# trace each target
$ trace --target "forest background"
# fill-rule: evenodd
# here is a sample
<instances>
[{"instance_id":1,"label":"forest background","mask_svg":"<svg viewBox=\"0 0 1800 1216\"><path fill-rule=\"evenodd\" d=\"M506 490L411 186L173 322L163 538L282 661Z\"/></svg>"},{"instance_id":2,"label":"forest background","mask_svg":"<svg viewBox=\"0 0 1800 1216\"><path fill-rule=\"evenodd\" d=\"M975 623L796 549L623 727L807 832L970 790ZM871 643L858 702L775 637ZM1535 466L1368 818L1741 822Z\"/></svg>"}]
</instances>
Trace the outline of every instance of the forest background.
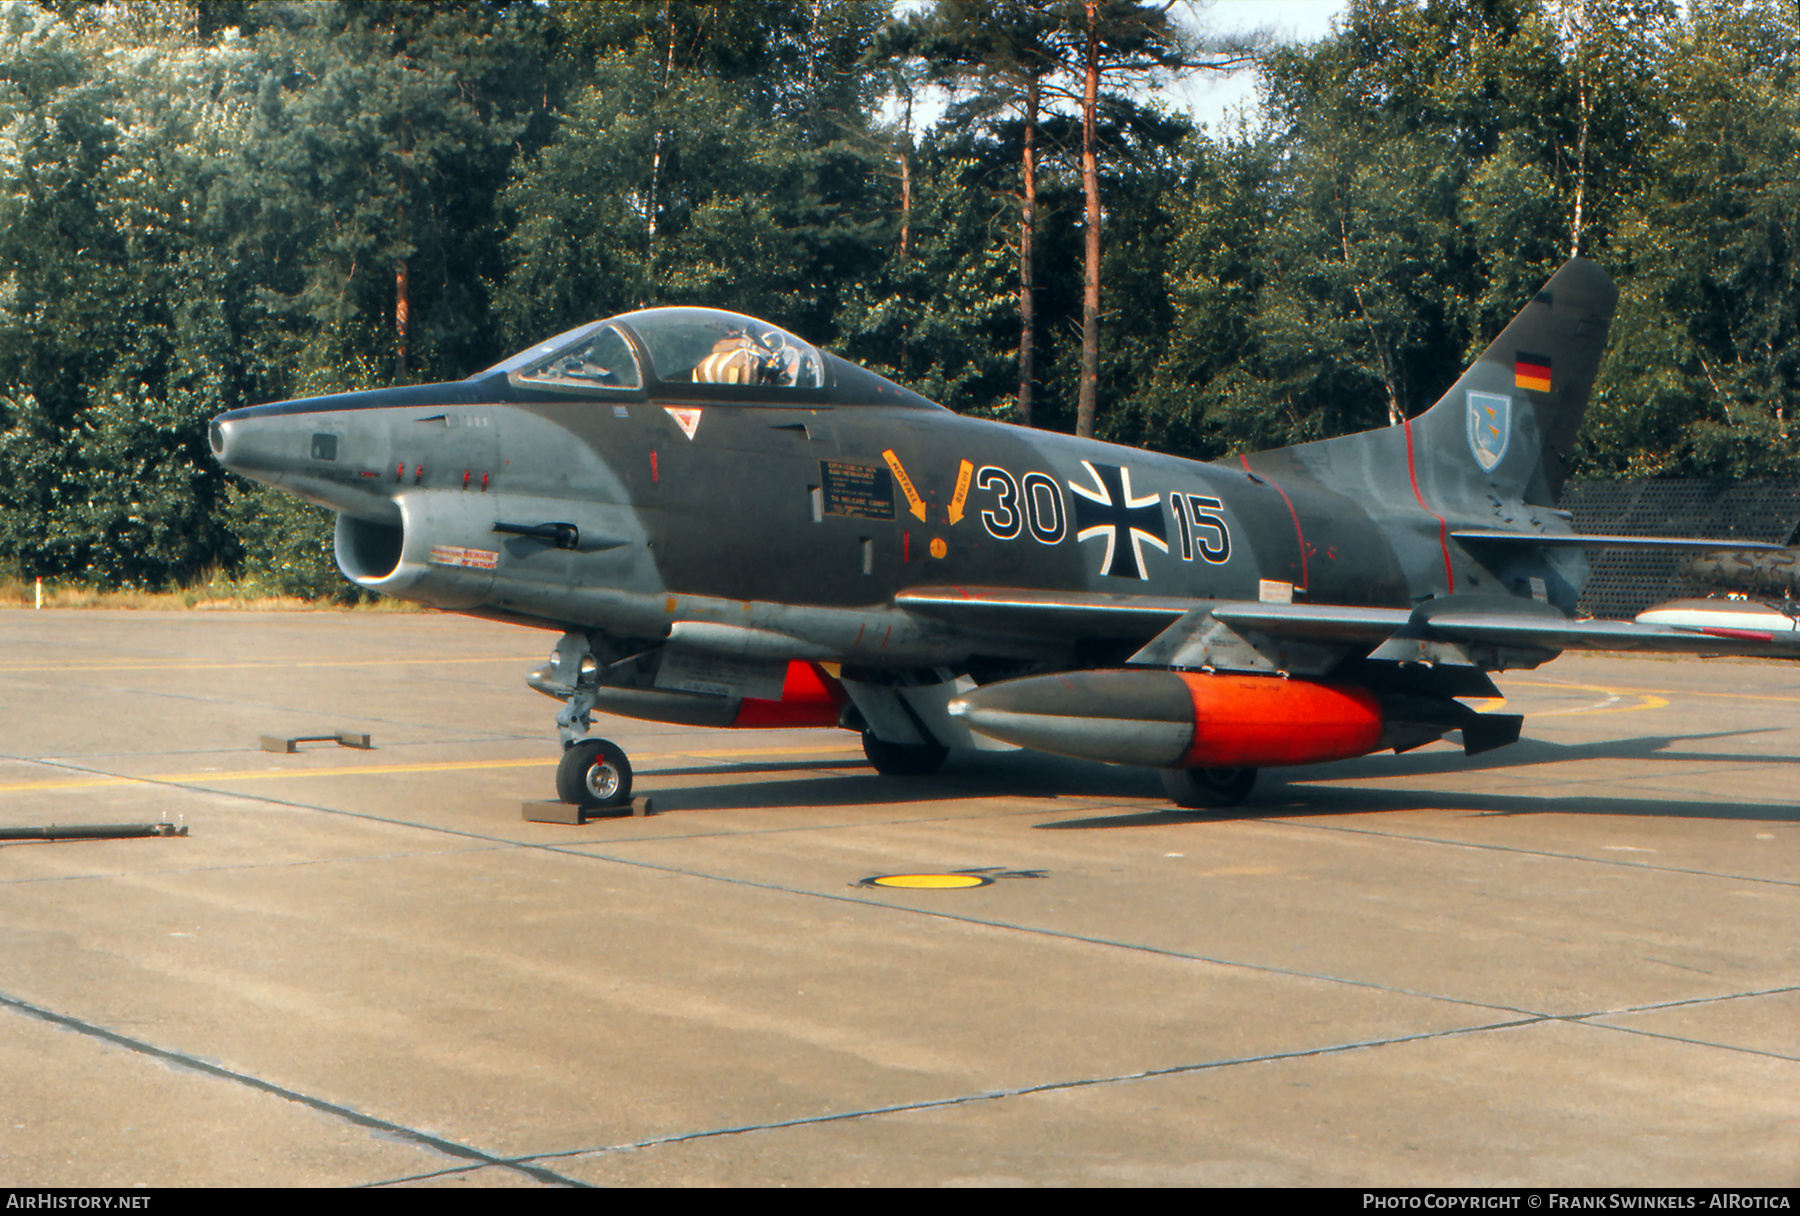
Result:
<instances>
[{"instance_id":1,"label":"forest background","mask_svg":"<svg viewBox=\"0 0 1800 1216\"><path fill-rule=\"evenodd\" d=\"M0 571L119 588L165 588L221 576L281 594L344 595L321 512L224 474L206 453L205 421L231 407L348 389L462 378L573 324L646 305L705 304L757 314L903 382L955 410L1207 458L1379 426L1426 408L1572 250L1605 265L1623 290L1618 322L1575 458L1576 476L1793 476L1800 205L1800 10L1792 0L1355 0L1316 44L1250 46L1177 28L1163 5L1111 0L946 0L896 17L876 0L653 0L629 3L35 3L0 1ZM1220 134L1145 100L1156 77L1240 64L1254 53L1264 93L1259 117ZM949 88L953 104L916 124L927 90Z\"/></svg>"}]
</instances>

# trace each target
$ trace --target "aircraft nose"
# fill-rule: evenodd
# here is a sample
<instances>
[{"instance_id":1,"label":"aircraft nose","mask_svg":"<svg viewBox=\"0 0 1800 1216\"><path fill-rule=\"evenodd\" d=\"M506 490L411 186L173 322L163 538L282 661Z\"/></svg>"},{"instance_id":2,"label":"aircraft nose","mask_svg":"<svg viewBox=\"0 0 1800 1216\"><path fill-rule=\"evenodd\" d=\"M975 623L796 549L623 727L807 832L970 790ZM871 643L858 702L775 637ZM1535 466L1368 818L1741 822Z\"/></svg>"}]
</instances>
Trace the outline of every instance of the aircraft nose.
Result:
<instances>
[{"instance_id":1,"label":"aircraft nose","mask_svg":"<svg viewBox=\"0 0 1800 1216\"><path fill-rule=\"evenodd\" d=\"M284 473L291 471L294 462L288 449L294 446L287 432L290 428L281 426L279 419L265 420L235 418L223 415L212 420L208 428L208 444L215 458L224 468L240 475L271 484L279 484Z\"/></svg>"},{"instance_id":2,"label":"aircraft nose","mask_svg":"<svg viewBox=\"0 0 1800 1216\"><path fill-rule=\"evenodd\" d=\"M215 459L225 468L243 475L267 471L256 466L265 463L254 460L251 449L257 446L246 432L249 428L240 420L215 419L209 424L208 435L209 447Z\"/></svg>"},{"instance_id":3,"label":"aircraft nose","mask_svg":"<svg viewBox=\"0 0 1800 1216\"><path fill-rule=\"evenodd\" d=\"M210 419L207 431L209 450L221 466L237 475L283 489L313 503L379 523L399 523L399 510L392 497L402 489L397 474L384 478L377 473L389 456L388 432L383 421L368 410L354 412L302 408L311 402L294 402L227 412ZM412 464L421 474L438 463L421 451Z\"/></svg>"}]
</instances>

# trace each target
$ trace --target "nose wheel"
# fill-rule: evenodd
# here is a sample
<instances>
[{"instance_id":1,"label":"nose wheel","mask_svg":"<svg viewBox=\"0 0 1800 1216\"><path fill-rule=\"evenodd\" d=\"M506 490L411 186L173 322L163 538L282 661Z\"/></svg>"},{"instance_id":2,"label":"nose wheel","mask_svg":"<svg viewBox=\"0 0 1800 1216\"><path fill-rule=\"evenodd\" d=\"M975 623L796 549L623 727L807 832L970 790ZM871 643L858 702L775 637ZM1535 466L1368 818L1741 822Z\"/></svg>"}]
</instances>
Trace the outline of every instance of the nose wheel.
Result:
<instances>
[{"instance_id":1,"label":"nose wheel","mask_svg":"<svg viewBox=\"0 0 1800 1216\"><path fill-rule=\"evenodd\" d=\"M626 805L631 801L632 770L626 754L608 739L586 738L575 742L566 748L557 770L556 785L559 798L564 802L583 807L602 809Z\"/></svg>"}]
</instances>

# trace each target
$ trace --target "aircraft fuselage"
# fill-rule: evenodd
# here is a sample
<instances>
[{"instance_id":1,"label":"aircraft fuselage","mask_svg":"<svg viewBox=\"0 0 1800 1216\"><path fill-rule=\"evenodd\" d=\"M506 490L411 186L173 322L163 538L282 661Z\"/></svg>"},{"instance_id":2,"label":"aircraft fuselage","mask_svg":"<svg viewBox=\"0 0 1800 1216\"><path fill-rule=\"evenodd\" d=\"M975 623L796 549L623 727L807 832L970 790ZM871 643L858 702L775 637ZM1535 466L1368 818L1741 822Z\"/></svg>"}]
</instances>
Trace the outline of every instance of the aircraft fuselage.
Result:
<instances>
[{"instance_id":1,"label":"aircraft fuselage","mask_svg":"<svg viewBox=\"0 0 1800 1216\"><path fill-rule=\"evenodd\" d=\"M214 440L226 465L342 513L337 550L347 573L368 588L450 609L654 637L688 614L711 620L729 607L776 629L785 610L888 625L894 597L910 588L971 585L1072 593L1237 601L1292 597L1295 601L1404 608L1443 590L1458 568L1479 582L1483 570L1443 539L1444 522L1398 485L1372 501L1356 501L1293 469L1277 471L1256 460L1211 464L957 415L914 398L893 403L764 403L722 386L665 386L661 394L533 400L499 378L291 402L221 415ZM901 661L955 661L967 647L940 632L902 647ZM835 659L872 658L868 629ZM569 524L573 544L527 530Z\"/></svg>"},{"instance_id":2,"label":"aircraft fuselage","mask_svg":"<svg viewBox=\"0 0 1800 1216\"><path fill-rule=\"evenodd\" d=\"M1597 267L1571 261L1426 414L1381 430L1209 463L962 416L757 319L706 309L649 309L572 329L467 380L277 403L219 415L209 439L224 466L337 511L337 563L362 588L428 605L560 631L556 652L528 681L563 702L558 790L565 801L614 806L630 792L629 761L604 739L578 739L596 710L702 725L840 725L861 731L870 761L883 773L929 772L951 747L1027 746L1100 760L1157 765L1182 806L1240 801L1257 769L1417 746L1457 729L1471 753L1516 739L1519 718L1477 714L1456 699L1497 696L1485 671L1537 665L1569 645L1717 646L1682 633L1571 626L1586 560L1551 501L1603 347L1617 291Z\"/></svg>"}]
</instances>

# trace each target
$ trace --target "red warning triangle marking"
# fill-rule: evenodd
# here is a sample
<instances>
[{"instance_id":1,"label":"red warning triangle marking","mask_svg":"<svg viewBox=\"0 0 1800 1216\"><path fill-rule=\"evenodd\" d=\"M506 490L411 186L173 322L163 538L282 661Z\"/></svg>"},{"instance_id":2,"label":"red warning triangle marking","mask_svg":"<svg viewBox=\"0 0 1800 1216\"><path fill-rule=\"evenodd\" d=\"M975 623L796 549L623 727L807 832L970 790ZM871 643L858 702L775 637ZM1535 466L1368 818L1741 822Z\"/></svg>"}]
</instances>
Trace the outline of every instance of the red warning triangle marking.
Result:
<instances>
[{"instance_id":1,"label":"red warning triangle marking","mask_svg":"<svg viewBox=\"0 0 1800 1216\"><path fill-rule=\"evenodd\" d=\"M694 438L703 413L702 408L690 408L664 407L666 413L672 417L691 442Z\"/></svg>"}]
</instances>

